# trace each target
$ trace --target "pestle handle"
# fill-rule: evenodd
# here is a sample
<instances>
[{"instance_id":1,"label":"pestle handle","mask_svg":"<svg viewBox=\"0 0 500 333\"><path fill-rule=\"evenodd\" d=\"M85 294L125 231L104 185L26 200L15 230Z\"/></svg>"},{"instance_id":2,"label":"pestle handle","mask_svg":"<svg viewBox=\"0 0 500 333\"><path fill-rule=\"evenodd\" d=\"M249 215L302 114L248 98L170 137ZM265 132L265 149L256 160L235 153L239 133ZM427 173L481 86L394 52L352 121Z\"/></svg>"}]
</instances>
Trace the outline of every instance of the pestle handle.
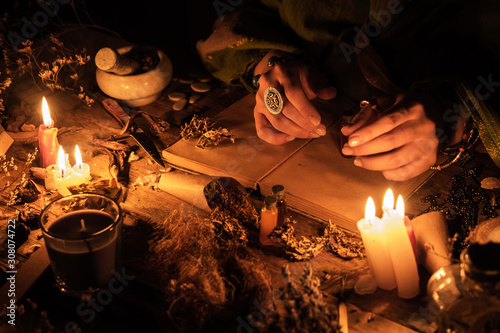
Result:
<instances>
[{"instance_id":1,"label":"pestle handle","mask_svg":"<svg viewBox=\"0 0 500 333\"><path fill-rule=\"evenodd\" d=\"M97 67L102 70L108 72L112 72L118 75L125 75L132 74L140 68L140 64L136 61L132 59L125 56L121 55L115 50L111 48L106 47L100 49L97 53L95 57L95 62Z\"/></svg>"}]
</instances>

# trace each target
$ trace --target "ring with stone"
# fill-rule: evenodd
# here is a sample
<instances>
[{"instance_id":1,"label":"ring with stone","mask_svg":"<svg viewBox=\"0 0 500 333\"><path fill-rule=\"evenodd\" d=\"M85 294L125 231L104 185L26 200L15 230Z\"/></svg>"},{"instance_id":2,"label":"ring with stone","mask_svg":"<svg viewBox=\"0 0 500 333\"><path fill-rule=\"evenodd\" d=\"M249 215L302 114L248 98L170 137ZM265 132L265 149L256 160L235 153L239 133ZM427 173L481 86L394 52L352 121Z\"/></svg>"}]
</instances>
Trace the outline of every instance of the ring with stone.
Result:
<instances>
[{"instance_id":1,"label":"ring with stone","mask_svg":"<svg viewBox=\"0 0 500 333\"><path fill-rule=\"evenodd\" d=\"M282 112L283 106L283 99L280 93L276 88L272 87L269 87L265 90L264 97L265 104L268 110L271 114L276 115Z\"/></svg>"}]
</instances>

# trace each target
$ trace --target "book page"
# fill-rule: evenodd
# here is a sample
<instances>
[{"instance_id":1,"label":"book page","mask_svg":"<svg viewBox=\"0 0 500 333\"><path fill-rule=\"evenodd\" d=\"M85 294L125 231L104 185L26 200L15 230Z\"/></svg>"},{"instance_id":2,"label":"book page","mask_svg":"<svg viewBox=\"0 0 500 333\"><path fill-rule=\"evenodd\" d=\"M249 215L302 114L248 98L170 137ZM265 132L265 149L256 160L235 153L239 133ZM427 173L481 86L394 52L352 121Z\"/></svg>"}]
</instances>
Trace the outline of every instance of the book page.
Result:
<instances>
[{"instance_id":1,"label":"book page","mask_svg":"<svg viewBox=\"0 0 500 333\"><path fill-rule=\"evenodd\" d=\"M326 221L330 219L339 226L356 231L356 221L364 217L365 204L369 196L373 197L377 207L381 207L384 194L391 187L397 197L400 193L405 199L416 190L432 173L428 172L407 182L388 182L380 172L366 170L355 166L352 158L343 158L340 153L340 114L354 105L345 98L335 98L332 102L315 103L323 118L323 123L328 124L326 136L315 139L297 139L286 144L277 146L266 143L257 137L253 118L254 96L249 95L222 112L217 117L216 127L224 127L230 130L230 134L234 135L235 143L227 141L215 147L195 148L198 139L180 140L163 151L163 157L166 162L182 170L213 176L230 176L246 187L252 187L258 182L264 195L270 195L272 186L278 184L284 185L288 206L303 213Z\"/></svg>"},{"instance_id":2,"label":"book page","mask_svg":"<svg viewBox=\"0 0 500 333\"><path fill-rule=\"evenodd\" d=\"M171 146L162 151L162 157L170 165L182 170L217 176L231 176L247 187L253 187L255 183L277 167L302 147L308 143L309 139L297 139L282 145L271 145L258 138L256 133L253 114L256 98L252 95L248 95L217 115L215 127L223 127L230 130L230 134L234 136L234 144L227 140L216 146L207 147L203 149L195 147L198 140L197 138L185 140L181 139ZM332 123L335 111L329 103L321 103L318 108L322 115L325 125Z\"/></svg>"}]
</instances>

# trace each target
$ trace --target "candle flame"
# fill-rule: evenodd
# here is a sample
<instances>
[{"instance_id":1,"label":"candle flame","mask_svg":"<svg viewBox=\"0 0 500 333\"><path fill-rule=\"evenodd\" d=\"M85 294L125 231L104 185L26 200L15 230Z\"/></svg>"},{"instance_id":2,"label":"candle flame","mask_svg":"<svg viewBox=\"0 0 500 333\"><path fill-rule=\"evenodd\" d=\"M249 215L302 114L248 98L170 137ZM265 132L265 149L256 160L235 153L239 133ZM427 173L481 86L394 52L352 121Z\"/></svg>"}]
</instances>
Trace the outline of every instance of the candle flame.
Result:
<instances>
[{"instance_id":1,"label":"candle flame","mask_svg":"<svg viewBox=\"0 0 500 333\"><path fill-rule=\"evenodd\" d=\"M58 167L60 172L63 178L66 171L65 154L63 149L61 145L59 146L58 157Z\"/></svg>"},{"instance_id":2,"label":"candle flame","mask_svg":"<svg viewBox=\"0 0 500 333\"><path fill-rule=\"evenodd\" d=\"M365 220L368 221L373 220L375 217L375 205L373 200L372 197L369 197L366 204L365 209Z\"/></svg>"},{"instance_id":3,"label":"candle flame","mask_svg":"<svg viewBox=\"0 0 500 333\"><path fill-rule=\"evenodd\" d=\"M79 147L77 144L75 147L75 161L78 168L79 169L81 170L83 166L83 163Z\"/></svg>"},{"instance_id":4,"label":"candle flame","mask_svg":"<svg viewBox=\"0 0 500 333\"><path fill-rule=\"evenodd\" d=\"M45 97L43 97L42 102L42 108L43 122L47 129L51 128L53 125L53 121L51 118L49 109L47 101Z\"/></svg>"},{"instance_id":5,"label":"candle flame","mask_svg":"<svg viewBox=\"0 0 500 333\"><path fill-rule=\"evenodd\" d=\"M386 193L383 200L383 206L384 210L390 210L394 209L394 195L391 189L387 189Z\"/></svg>"},{"instance_id":6,"label":"candle flame","mask_svg":"<svg viewBox=\"0 0 500 333\"><path fill-rule=\"evenodd\" d=\"M397 199L396 207L396 211L399 216L404 217L404 203L403 199L401 195L399 195Z\"/></svg>"}]
</instances>

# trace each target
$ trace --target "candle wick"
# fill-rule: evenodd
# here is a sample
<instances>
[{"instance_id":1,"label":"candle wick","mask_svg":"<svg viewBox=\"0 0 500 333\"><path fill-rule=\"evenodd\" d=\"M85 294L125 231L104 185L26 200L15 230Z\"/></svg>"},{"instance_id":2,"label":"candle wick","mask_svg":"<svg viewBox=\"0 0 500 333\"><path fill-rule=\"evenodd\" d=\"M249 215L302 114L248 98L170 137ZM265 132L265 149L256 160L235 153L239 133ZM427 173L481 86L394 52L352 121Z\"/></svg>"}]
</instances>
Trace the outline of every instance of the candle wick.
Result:
<instances>
[{"instance_id":1,"label":"candle wick","mask_svg":"<svg viewBox=\"0 0 500 333\"><path fill-rule=\"evenodd\" d=\"M84 219L81 219L80 223L81 221L82 231L85 232L86 232L85 222Z\"/></svg>"}]
</instances>

